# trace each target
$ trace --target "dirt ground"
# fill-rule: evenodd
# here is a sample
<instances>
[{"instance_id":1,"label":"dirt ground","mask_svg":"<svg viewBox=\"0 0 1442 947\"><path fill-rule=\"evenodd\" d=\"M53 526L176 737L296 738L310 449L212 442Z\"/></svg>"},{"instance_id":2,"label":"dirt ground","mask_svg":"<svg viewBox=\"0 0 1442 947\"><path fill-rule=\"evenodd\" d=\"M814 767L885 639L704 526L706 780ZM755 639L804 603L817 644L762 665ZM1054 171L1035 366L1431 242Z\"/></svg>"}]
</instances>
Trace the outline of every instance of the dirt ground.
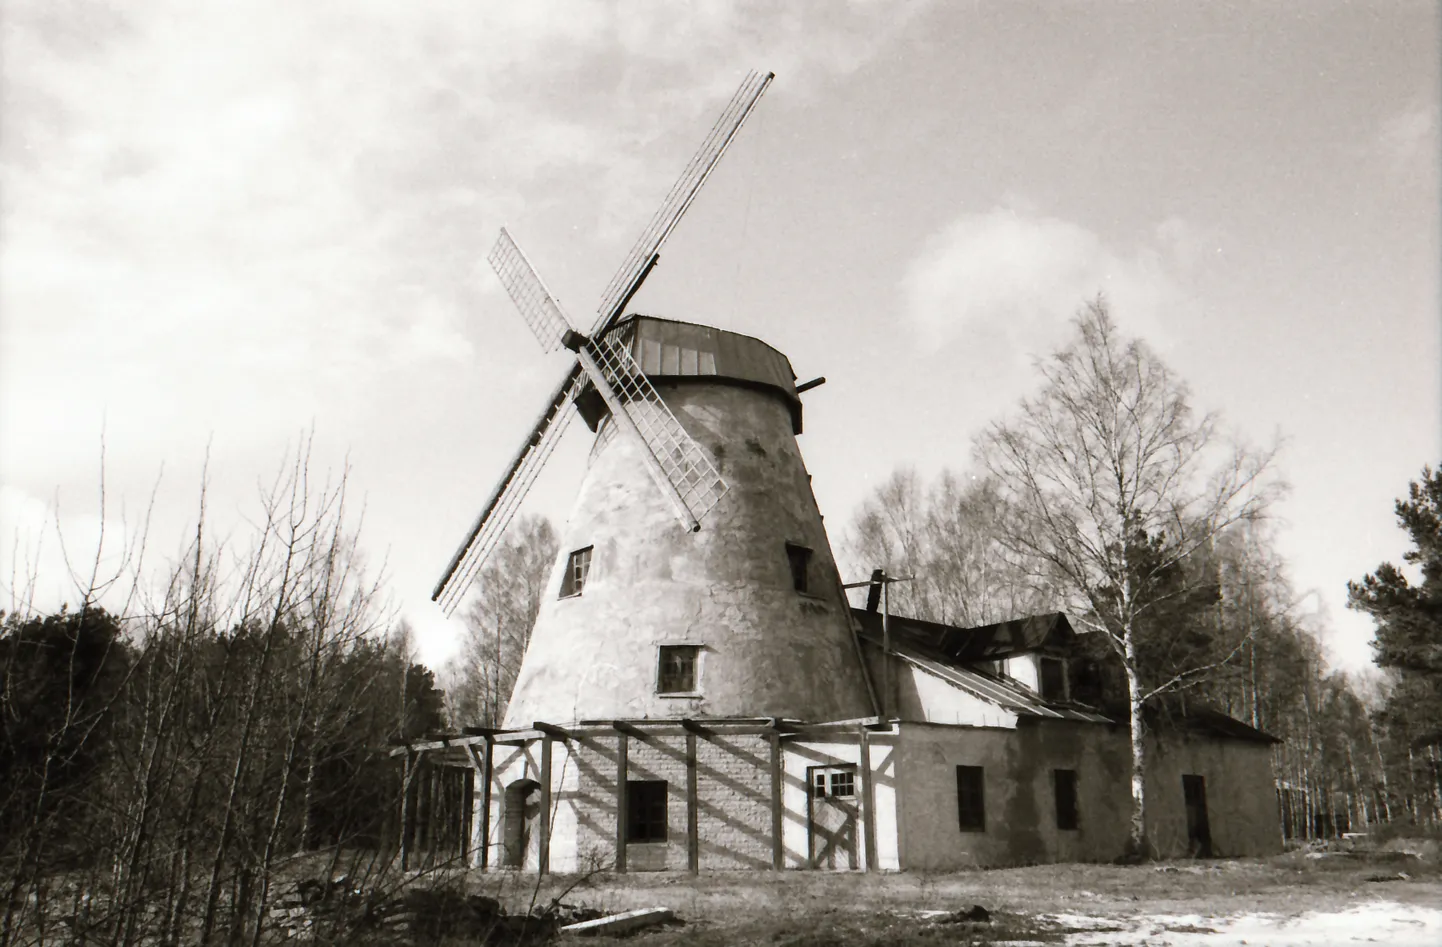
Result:
<instances>
[{"instance_id":1,"label":"dirt ground","mask_svg":"<svg viewBox=\"0 0 1442 947\"><path fill-rule=\"evenodd\" d=\"M1060 865L942 874L717 873L694 878L664 874L605 875L586 879L550 879L540 891L519 876L507 880L498 892L494 875L476 886L520 907L535 897L543 903L575 884L561 900L613 912L657 905L674 910L679 922L626 937L574 939L574 943L716 947L759 944L793 947L866 947L897 944L1063 944L1093 947L1104 945L1326 945L1367 942L1400 945L1442 945L1442 873L1436 863L1388 853L1364 857L1296 854L1265 860L1182 861L1138 866ZM946 917L980 904L991 915L984 922Z\"/></svg>"}]
</instances>

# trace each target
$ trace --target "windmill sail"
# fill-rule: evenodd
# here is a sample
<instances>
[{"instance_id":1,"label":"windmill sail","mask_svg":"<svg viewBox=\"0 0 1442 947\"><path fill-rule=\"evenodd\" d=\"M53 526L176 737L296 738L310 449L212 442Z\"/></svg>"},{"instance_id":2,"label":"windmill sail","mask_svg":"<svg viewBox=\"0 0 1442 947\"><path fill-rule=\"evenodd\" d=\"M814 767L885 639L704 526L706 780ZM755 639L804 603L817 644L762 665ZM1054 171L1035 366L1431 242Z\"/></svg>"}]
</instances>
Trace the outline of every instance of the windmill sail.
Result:
<instances>
[{"instance_id":1,"label":"windmill sail","mask_svg":"<svg viewBox=\"0 0 1442 947\"><path fill-rule=\"evenodd\" d=\"M598 318L589 335L594 337L606 331L622 313L620 309L634 292L638 281L644 278L654 257L692 203L701 188L773 79L775 74L752 71L746 78L670 191L604 291L598 310Z\"/></svg>"},{"instance_id":2,"label":"windmill sail","mask_svg":"<svg viewBox=\"0 0 1442 947\"><path fill-rule=\"evenodd\" d=\"M568 407L582 387L584 376L579 364L575 364L558 387L502 478L498 483L466 537L453 556L444 574L433 591L432 597L449 616L462 600L522 502L547 459L553 451L571 417Z\"/></svg>"},{"instance_id":3,"label":"windmill sail","mask_svg":"<svg viewBox=\"0 0 1442 947\"><path fill-rule=\"evenodd\" d=\"M571 327L557 300L550 292L529 260L503 226L497 241L487 259L512 301L547 353L558 350L563 346L566 333Z\"/></svg>"},{"instance_id":4,"label":"windmill sail","mask_svg":"<svg viewBox=\"0 0 1442 947\"><path fill-rule=\"evenodd\" d=\"M597 386L614 414L619 404L659 467L658 483L674 504L679 503L678 516L684 525L693 530L726 492L727 486L703 449L684 429L648 379L626 346L611 336L601 336L586 346L611 392Z\"/></svg>"},{"instance_id":5,"label":"windmill sail","mask_svg":"<svg viewBox=\"0 0 1442 947\"><path fill-rule=\"evenodd\" d=\"M615 424L639 439L649 474L673 505L680 521L693 531L726 492L727 486L701 447L683 429L624 346L605 336L655 264L659 250L690 205L775 75L753 72L748 75L604 291L590 340L576 335L562 308L505 229L487 258L507 292L547 353L564 346L578 347L578 360L560 385L455 554L432 595L448 615L454 611L481 570L556 444L570 415L566 410L589 378L612 412Z\"/></svg>"}]
</instances>

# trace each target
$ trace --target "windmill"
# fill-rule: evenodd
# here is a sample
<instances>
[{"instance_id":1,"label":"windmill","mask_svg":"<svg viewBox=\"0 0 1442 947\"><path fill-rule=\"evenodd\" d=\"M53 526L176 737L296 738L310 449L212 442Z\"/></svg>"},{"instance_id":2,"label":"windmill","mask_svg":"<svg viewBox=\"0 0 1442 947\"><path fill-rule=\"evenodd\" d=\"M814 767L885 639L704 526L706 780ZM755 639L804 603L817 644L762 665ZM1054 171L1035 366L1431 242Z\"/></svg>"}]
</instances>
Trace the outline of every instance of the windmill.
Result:
<instances>
[{"instance_id":1,"label":"windmill","mask_svg":"<svg viewBox=\"0 0 1442 947\"><path fill-rule=\"evenodd\" d=\"M509 233L503 229L488 260L545 351L574 351L574 361L452 560L433 596L449 614L457 607L556 444L573 406L597 435L505 715L505 727L583 720L761 716L819 720L853 719L874 711L844 595L796 437L801 431L800 387L787 357L759 339L703 325L624 312L659 258L657 253L774 77L753 72L743 83L603 294L596 321L588 335L580 334Z\"/></svg>"},{"instance_id":2,"label":"windmill","mask_svg":"<svg viewBox=\"0 0 1442 947\"><path fill-rule=\"evenodd\" d=\"M557 443L571 415L566 409L589 388L598 393L623 435L639 442L647 472L683 526L694 532L728 488L713 464L677 420L624 345L607 336L658 261L660 250L774 77L774 73L749 73L604 291L590 335L577 333L557 300L504 227L487 260L546 353L565 347L576 353L576 359L541 412L533 428L448 565L431 598L452 615L481 570Z\"/></svg>"}]
</instances>

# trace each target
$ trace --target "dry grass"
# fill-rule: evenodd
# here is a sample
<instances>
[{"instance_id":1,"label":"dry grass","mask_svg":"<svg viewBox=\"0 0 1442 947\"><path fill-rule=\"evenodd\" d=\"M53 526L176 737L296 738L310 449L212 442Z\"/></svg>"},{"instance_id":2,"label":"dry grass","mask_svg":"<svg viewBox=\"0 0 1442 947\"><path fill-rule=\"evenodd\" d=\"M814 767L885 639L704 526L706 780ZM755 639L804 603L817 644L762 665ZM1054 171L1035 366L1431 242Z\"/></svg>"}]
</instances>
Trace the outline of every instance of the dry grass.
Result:
<instances>
[{"instance_id":1,"label":"dry grass","mask_svg":"<svg viewBox=\"0 0 1442 947\"><path fill-rule=\"evenodd\" d=\"M1153 915L1199 915L1204 918L1256 912L1289 915L1383 899L1404 904L1442 904L1442 882L1436 862L1401 861L1385 853L1317 859L1299 853L1266 860L1181 861L1137 866L1052 865L939 874L713 873L694 878L669 874L598 875L582 882L563 899L612 912L659 905L674 910L683 923L623 938L636 947L767 944L797 947L864 947L894 944L984 944L1008 940L1063 943L1071 929L1055 915L1081 915L1118 921ZM924 911L954 911L983 904L994 915L989 923L940 924L917 915ZM576 879L551 878L535 893L543 904ZM503 899L530 898L534 883L511 878ZM471 879L477 889L496 893L497 878ZM595 938L585 943L620 943L622 938Z\"/></svg>"}]
</instances>

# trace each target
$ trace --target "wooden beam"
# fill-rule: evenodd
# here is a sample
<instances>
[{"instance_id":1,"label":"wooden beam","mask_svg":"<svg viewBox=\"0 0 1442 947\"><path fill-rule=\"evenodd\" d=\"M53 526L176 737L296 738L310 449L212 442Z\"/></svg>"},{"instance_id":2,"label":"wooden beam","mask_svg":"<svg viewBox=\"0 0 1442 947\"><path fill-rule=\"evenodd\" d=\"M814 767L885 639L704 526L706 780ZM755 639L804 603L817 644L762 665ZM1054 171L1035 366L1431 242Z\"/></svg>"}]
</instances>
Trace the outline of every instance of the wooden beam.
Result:
<instances>
[{"instance_id":1,"label":"wooden beam","mask_svg":"<svg viewBox=\"0 0 1442 947\"><path fill-rule=\"evenodd\" d=\"M862 796L863 838L865 849L865 870L870 872L878 870L877 837L875 816L876 810L871 765L869 733L865 726L858 727L859 743L860 772Z\"/></svg>"},{"instance_id":2,"label":"wooden beam","mask_svg":"<svg viewBox=\"0 0 1442 947\"><path fill-rule=\"evenodd\" d=\"M551 737L562 739L566 739L572 736L571 732L564 728L543 722L534 722L533 729Z\"/></svg>"},{"instance_id":3,"label":"wooden beam","mask_svg":"<svg viewBox=\"0 0 1442 947\"><path fill-rule=\"evenodd\" d=\"M493 768L493 740L488 734L485 739L485 747L482 792L481 837L480 866L483 871L489 867L489 842L491 823L490 815L492 796Z\"/></svg>"},{"instance_id":4,"label":"wooden beam","mask_svg":"<svg viewBox=\"0 0 1442 947\"><path fill-rule=\"evenodd\" d=\"M705 726L694 720L688 719L681 719L680 724L685 732L692 734L707 736L715 731L710 728Z\"/></svg>"},{"instance_id":5,"label":"wooden beam","mask_svg":"<svg viewBox=\"0 0 1442 947\"><path fill-rule=\"evenodd\" d=\"M693 875L699 873L698 794L697 734L688 730L686 737L687 852L688 871Z\"/></svg>"},{"instance_id":6,"label":"wooden beam","mask_svg":"<svg viewBox=\"0 0 1442 947\"><path fill-rule=\"evenodd\" d=\"M770 736L771 813L773 870L780 871L784 866L783 823L783 781L781 745L779 732L773 730Z\"/></svg>"},{"instance_id":7,"label":"wooden beam","mask_svg":"<svg viewBox=\"0 0 1442 947\"><path fill-rule=\"evenodd\" d=\"M625 873L627 869L627 802L626 793L628 778L629 735L627 730L618 725L617 744L617 765L615 798L616 810L615 869L619 873Z\"/></svg>"},{"instance_id":8,"label":"wooden beam","mask_svg":"<svg viewBox=\"0 0 1442 947\"><path fill-rule=\"evenodd\" d=\"M539 849L538 858L538 874L542 876L549 874L551 804L552 796L551 778L552 736L546 733L542 738L541 783L541 800Z\"/></svg>"}]
</instances>

